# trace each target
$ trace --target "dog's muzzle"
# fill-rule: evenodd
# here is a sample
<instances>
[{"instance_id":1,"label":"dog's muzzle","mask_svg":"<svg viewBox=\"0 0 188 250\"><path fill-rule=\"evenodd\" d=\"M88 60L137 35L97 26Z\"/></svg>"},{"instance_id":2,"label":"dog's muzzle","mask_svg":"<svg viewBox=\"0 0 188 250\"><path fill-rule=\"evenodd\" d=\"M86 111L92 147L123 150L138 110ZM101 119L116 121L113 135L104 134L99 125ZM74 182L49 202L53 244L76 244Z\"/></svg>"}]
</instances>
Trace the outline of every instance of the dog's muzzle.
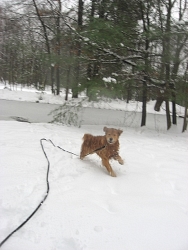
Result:
<instances>
[{"instance_id":1,"label":"dog's muzzle","mask_svg":"<svg viewBox=\"0 0 188 250\"><path fill-rule=\"evenodd\" d=\"M108 141L109 144L113 144L114 143L113 138L109 138Z\"/></svg>"}]
</instances>

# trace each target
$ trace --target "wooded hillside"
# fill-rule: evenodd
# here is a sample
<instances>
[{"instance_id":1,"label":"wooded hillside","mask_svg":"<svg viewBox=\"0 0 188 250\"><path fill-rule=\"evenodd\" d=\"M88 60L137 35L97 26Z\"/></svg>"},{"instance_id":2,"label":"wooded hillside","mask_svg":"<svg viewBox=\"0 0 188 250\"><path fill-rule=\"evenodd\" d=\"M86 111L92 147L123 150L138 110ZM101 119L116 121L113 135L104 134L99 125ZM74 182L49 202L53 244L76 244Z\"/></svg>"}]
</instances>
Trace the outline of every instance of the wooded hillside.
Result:
<instances>
[{"instance_id":1,"label":"wooded hillside","mask_svg":"<svg viewBox=\"0 0 188 250\"><path fill-rule=\"evenodd\" d=\"M166 102L167 129L171 128L171 123L176 124L176 103L185 107L185 120L187 115L188 93L188 2L184 0L104 0L78 0L73 2L56 0L17 0L0 4L0 76L2 81L7 81L12 84L20 83L24 85L33 85L38 89L43 90L49 84L53 93L59 95L62 88L66 89L66 101L68 97L68 93L71 89L73 99L77 98L80 92L85 91L90 100L97 100L102 96L124 99L126 103L134 99L143 102L141 126L146 125L146 104L148 100L156 100L155 110L159 111L162 101ZM169 101L172 101L172 117L169 108Z\"/></svg>"}]
</instances>

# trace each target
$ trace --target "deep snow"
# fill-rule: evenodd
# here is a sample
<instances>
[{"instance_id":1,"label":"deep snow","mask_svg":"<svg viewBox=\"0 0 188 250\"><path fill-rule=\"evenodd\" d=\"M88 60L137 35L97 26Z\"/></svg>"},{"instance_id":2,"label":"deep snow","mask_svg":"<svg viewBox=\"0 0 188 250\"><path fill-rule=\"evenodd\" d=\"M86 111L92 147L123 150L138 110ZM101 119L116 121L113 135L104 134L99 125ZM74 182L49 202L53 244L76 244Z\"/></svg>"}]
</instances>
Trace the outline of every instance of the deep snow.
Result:
<instances>
[{"instance_id":1,"label":"deep snow","mask_svg":"<svg viewBox=\"0 0 188 250\"><path fill-rule=\"evenodd\" d=\"M36 102L44 103L57 104L62 104L64 100L65 94L63 90L59 96L55 96L51 94L50 95L50 90L47 90L42 92L37 90L33 88L21 87L18 85L14 86L14 88L9 86L9 84L5 89L4 86L0 81L0 99L13 100L23 101ZM126 111L141 112L142 110L142 102L130 101L128 104L123 100L116 99L112 101L112 100L107 98L103 98L98 102L85 102L83 105L86 107L92 107L96 108L121 110ZM148 115L150 113L158 115L159 114L166 114L165 109L165 105L164 103L162 104L160 112L155 112L154 109L155 101L151 101L147 103L147 111ZM178 115L184 115L184 108L178 105L176 105L177 116ZM85 96L84 93L82 93L79 100ZM71 97L71 92L69 95L69 100ZM170 106L170 111L171 109L171 104Z\"/></svg>"},{"instance_id":2,"label":"deep snow","mask_svg":"<svg viewBox=\"0 0 188 250\"><path fill-rule=\"evenodd\" d=\"M88 156L82 161L76 156L64 152L58 148L54 148L50 143L44 142L45 149L50 161L50 171L49 175L50 191L48 198L40 209L28 223L11 237L1 248L5 250L31 250L35 249L56 250L78 250L82 249L93 250L188 250L188 139L188 133L179 133L175 128L167 132L156 131L146 128L136 128L121 127L124 131L120 138L120 153L126 164L122 166L112 160L112 166L118 177L113 178L107 174L106 169L101 166L100 159L95 155ZM61 126L53 124L32 124L13 121L0 121L0 164L1 168L0 175L0 242L29 216L44 197L46 190L46 178L47 162L40 146L40 138L50 139L57 145L69 151L79 154L81 143L81 139L84 133L91 133L96 135L103 134L103 125L85 125L80 128ZM17 91L19 95L21 99L23 92ZM13 91L9 91L14 99ZM6 99L5 93L2 97Z\"/></svg>"}]
</instances>

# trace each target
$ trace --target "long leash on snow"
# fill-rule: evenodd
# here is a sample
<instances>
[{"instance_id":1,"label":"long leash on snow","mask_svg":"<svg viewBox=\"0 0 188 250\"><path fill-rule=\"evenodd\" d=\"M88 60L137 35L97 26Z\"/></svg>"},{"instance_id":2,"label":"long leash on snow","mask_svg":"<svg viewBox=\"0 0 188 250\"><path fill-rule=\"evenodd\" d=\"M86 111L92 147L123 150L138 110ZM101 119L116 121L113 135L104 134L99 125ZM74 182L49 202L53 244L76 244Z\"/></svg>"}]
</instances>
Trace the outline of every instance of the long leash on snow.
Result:
<instances>
[{"instance_id":1,"label":"long leash on snow","mask_svg":"<svg viewBox=\"0 0 188 250\"><path fill-rule=\"evenodd\" d=\"M46 192L44 196L44 197L39 204L35 209L28 217L23 223L22 223L14 230L1 242L0 241L0 246L1 248L3 244L16 232L20 229L30 220L43 204L47 198L50 190L49 180L50 162L47 155L45 149L44 151L43 141L45 141L50 142L53 146L58 148L67 153L77 156L79 156L80 155L71 152L64 149L59 146L57 146L49 139L42 138L44 139L40 139L40 144L43 152L48 164L47 168L46 179L46 183L47 187ZM105 148L107 146L105 145L97 149L92 152L87 154L88 155L95 152L99 151Z\"/></svg>"},{"instance_id":2,"label":"long leash on snow","mask_svg":"<svg viewBox=\"0 0 188 250\"><path fill-rule=\"evenodd\" d=\"M22 223L14 230L0 243L0 247L16 232L26 224L33 216L43 204L46 199L47 199L50 189L48 177L49 177L50 162L44 149L43 142L44 140L47 141L46 139L41 139L40 142L43 152L48 163L47 170L46 178L47 188L44 198L42 200L36 208L23 223Z\"/></svg>"}]
</instances>

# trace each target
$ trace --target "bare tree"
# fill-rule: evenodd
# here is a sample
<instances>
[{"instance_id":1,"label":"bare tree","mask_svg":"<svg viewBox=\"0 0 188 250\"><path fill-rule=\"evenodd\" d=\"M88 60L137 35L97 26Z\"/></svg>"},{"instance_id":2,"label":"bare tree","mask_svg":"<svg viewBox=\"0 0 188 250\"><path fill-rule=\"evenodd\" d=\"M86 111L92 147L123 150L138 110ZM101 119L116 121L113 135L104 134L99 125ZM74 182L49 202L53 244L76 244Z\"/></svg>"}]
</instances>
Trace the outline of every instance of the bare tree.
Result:
<instances>
[{"instance_id":1,"label":"bare tree","mask_svg":"<svg viewBox=\"0 0 188 250\"><path fill-rule=\"evenodd\" d=\"M80 65L81 47L81 42L78 36L76 36L76 40L75 45L77 60L75 67L75 76L76 76L72 89L72 97L74 98L78 98L78 87L80 75ZM84 1L82 0L78 0L78 9L77 26L77 32L81 32L83 24L83 15Z\"/></svg>"},{"instance_id":2,"label":"bare tree","mask_svg":"<svg viewBox=\"0 0 188 250\"><path fill-rule=\"evenodd\" d=\"M163 94L158 96L157 97L157 101L154 109L158 112L163 101L165 101L166 109L167 125L167 129L169 129L172 123L176 124L177 123L176 116L176 84L175 84L179 69L182 61L184 52L183 51L186 45L188 37L186 30L179 23L183 21L183 17L184 17L187 6L187 1L183 1L171 0L165 1L158 0L158 8L159 24L161 35L162 33L161 39L162 53L161 60L160 75L159 79L163 82L160 87L163 88ZM177 5L179 8L179 18L173 16L173 10L177 10ZM172 122L171 121L169 102L169 100L172 100ZM164 89L162 86L164 82ZM166 15L163 15L165 11Z\"/></svg>"},{"instance_id":3,"label":"bare tree","mask_svg":"<svg viewBox=\"0 0 188 250\"><path fill-rule=\"evenodd\" d=\"M184 76L186 86L184 90L185 91L184 96L185 94L185 101L184 106L185 104L184 118L182 131L183 133L186 129L187 131L188 116L188 97L187 99L188 93L188 82L187 84L188 80L188 63L187 61L187 65Z\"/></svg>"},{"instance_id":4,"label":"bare tree","mask_svg":"<svg viewBox=\"0 0 188 250\"><path fill-rule=\"evenodd\" d=\"M151 7L150 1L148 1L144 4L141 0L140 2L140 7L142 20L143 26L143 30L145 34L145 39L144 58L144 77L142 81L143 82L142 101L142 115L141 126L145 126L146 124L146 116L147 110L146 112L147 96L147 86L148 82L149 66L149 57L150 41L149 37L150 29L150 16L152 5Z\"/></svg>"}]
</instances>

